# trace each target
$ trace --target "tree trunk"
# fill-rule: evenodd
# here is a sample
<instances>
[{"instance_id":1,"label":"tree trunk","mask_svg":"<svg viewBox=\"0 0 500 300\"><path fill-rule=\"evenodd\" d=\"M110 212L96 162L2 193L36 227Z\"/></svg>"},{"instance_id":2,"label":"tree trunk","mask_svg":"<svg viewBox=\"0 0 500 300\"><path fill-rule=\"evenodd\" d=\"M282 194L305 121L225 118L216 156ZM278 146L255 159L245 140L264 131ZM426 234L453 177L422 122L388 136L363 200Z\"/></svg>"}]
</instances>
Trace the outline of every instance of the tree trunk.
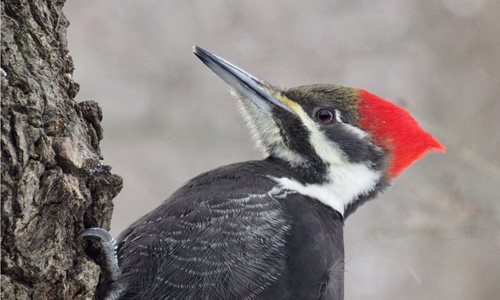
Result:
<instances>
[{"instance_id":1,"label":"tree trunk","mask_svg":"<svg viewBox=\"0 0 500 300\"><path fill-rule=\"evenodd\" d=\"M66 29L69 24L62 11L65 0L2 0L1 11L2 20L1 105L1 215L1 249L2 253L1 274L1 299L93 299L100 271L98 266L86 257L77 237L85 228L95 226L109 228L113 205L111 201L122 188L122 179L110 173L110 167L102 164L99 143L102 138L102 129L100 125L102 113L97 103L92 101L76 102L74 98L80 87L72 80L73 64L67 48Z\"/></svg>"}]
</instances>

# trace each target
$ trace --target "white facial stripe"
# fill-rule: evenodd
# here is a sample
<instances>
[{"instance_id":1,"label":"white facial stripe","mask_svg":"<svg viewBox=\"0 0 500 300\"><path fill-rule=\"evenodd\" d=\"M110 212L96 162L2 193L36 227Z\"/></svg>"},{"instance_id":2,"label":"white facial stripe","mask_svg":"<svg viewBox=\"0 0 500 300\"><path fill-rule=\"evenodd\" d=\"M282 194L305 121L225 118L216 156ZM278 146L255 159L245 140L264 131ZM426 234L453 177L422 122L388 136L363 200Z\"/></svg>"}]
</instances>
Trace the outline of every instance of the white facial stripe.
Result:
<instances>
[{"instance_id":1,"label":"white facial stripe","mask_svg":"<svg viewBox=\"0 0 500 300\"><path fill-rule=\"evenodd\" d=\"M312 119L304 112L300 106L297 106L294 110L300 118L302 122L310 132L310 136L309 138L312 145L318 155L323 161L336 166L340 165L344 165L348 162L344 154L337 145L329 141L319 129Z\"/></svg>"},{"instance_id":2,"label":"white facial stripe","mask_svg":"<svg viewBox=\"0 0 500 300\"><path fill-rule=\"evenodd\" d=\"M342 167L331 168L329 172L329 180L322 184L308 184L304 185L299 182L289 178L272 178L284 188L295 191L301 194L313 198L334 209L343 215L346 206L356 200L359 196L367 194L374 189L382 174L369 168L365 164L358 163L356 164L349 164Z\"/></svg>"},{"instance_id":3,"label":"white facial stripe","mask_svg":"<svg viewBox=\"0 0 500 300\"><path fill-rule=\"evenodd\" d=\"M366 194L373 190L383 174L379 172L371 169L366 165L362 163L353 163L349 162L344 153L336 144L328 140L311 118L297 105L293 109L310 132L310 141L317 154L323 161L329 165L326 182L321 184L308 184L304 185L299 182L289 178L272 178L284 187L302 194L316 199L324 204L333 208L343 215L346 206L355 200L361 195ZM346 128L356 134L358 137L363 138L367 135L364 131L349 124L342 123ZM340 118L340 112L336 112L336 118Z\"/></svg>"},{"instance_id":4,"label":"white facial stripe","mask_svg":"<svg viewBox=\"0 0 500 300\"><path fill-rule=\"evenodd\" d=\"M341 116L341 112L339 110L335 110L335 117L337 122L342 122Z\"/></svg>"},{"instance_id":5,"label":"white facial stripe","mask_svg":"<svg viewBox=\"0 0 500 300\"><path fill-rule=\"evenodd\" d=\"M363 139L368 136L368 133L361 129L352 125L346 123L342 123L342 126L352 133L356 135L358 138Z\"/></svg>"}]
</instances>

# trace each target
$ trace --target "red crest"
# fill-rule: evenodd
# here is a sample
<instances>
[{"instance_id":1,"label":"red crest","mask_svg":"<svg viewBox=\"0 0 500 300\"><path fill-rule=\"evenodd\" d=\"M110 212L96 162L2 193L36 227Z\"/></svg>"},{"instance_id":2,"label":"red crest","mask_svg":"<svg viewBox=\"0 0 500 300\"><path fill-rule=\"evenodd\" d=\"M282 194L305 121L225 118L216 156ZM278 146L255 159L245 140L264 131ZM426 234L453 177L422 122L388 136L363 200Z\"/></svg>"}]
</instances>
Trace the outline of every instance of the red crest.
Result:
<instances>
[{"instance_id":1,"label":"red crest","mask_svg":"<svg viewBox=\"0 0 500 300\"><path fill-rule=\"evenodd\" d=\"M430 151L434 151L445 152L445 147L431 135L420 127L416 120L412 117L408 111L390 102L368 92L360 89L360 101L358 109L359 113L359 121L360 127L370 133L374 142L381 147L389 151L390 157L390 165L388 171L388 175L392 178L396 177L407 167Z\"/></svg>"}]
</instances>

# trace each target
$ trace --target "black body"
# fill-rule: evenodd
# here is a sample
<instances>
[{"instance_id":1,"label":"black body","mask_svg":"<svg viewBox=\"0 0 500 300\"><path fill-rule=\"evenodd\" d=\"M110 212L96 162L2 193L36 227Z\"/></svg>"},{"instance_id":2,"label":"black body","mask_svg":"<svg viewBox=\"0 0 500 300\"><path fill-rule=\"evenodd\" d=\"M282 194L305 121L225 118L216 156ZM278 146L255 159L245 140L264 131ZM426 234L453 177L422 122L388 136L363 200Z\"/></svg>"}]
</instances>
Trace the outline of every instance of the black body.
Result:
<instances>
[{"instance_id":1,"label":"black body","mask_svg":"<svg viewBox=\"0 0 500 300\"><path fill-rule=\"evenodd\" d=\"M254 161L226 166L196 177L183 186L159 207L137 221L121 234L118 241L118 258L123 273L118 283L127 286L127 292L121 299L335 299L343 299L344 252L343 247L343 218L339 213L315 200L288 190L279 190L276 184L269 176L280 177L290 177L302 182L307 182L307 171L289 168L287 163L272 158L261 161Z\"/></svg>"},{"instance_id":2,"label":"black body","mask_svg":"<svg viewBox=\"0 0 500 300\"><path fill-rule=\"evenodd\" d=\"M386 152L371 142L369 135L358 127L357 112L359 93L356 89L330 85L317 85L303 86L281 91L206 50L195 46L194 53L236 92L249 125L268 158L222 167L193 178L157 208L131 225L118 239L116 257L107 233L94 228L84 232L83 237L100 239L105 255L110 281L102 285L106 300L117 299L211 299L343 300L344 249L343 244L343 219L387 185L384 171L387 165Z\"/></svg>"},{"instance_id":3,"label":"black body","mask_svg":"<svg viewBox=\"0 0 500 300\"><path fill-rule=\"evenodd\" d=\"M384 189L392 178L412 161L430 149L445 150L442 145L421 129L406 111L362 90L335 85L315 84L280 90L214 54L195 46L194 54L232 88L241 105L243 114L266 159L225 166L201 175L188 182L157 208L134 223L119 236L116 254L113 240L103 228L89 228L80 237L98 239L105 256L103 269L109 273L108 281L100 285L106 300L127 299L202 299L339 300L343 299L344 250L343 243L343 221L358 207ZM411 136L402 138L394 130L403 130ZM407 147L403 146L405 139L409 141Z\"/></svg>"}]
</instances>

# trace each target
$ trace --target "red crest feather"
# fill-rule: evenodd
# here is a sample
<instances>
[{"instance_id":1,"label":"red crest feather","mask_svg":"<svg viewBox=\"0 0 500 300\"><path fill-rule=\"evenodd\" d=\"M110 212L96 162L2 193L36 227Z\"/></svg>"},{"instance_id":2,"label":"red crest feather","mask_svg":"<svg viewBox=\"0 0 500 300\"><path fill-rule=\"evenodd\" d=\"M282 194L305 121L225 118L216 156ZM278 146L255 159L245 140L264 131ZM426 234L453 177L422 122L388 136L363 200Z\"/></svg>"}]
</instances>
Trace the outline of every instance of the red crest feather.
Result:
<instances>
[{"instance_id":1,"label":"red crest feather","mask_svg":"<svg viewBox=\"0 0 500 300\"><path fill-rule=\"evenodd\" d=\"M430 151L434 151L445 152L445 147L431 135L422 129L408 111L390 102L368 92L360 89L360 101L358 109L359 113L359 126L371 134L373 140L376 144L390 152L390 165L388 171L388 175L392 178L396 177L407 167Z\"/></svg>"}]
</instances>

